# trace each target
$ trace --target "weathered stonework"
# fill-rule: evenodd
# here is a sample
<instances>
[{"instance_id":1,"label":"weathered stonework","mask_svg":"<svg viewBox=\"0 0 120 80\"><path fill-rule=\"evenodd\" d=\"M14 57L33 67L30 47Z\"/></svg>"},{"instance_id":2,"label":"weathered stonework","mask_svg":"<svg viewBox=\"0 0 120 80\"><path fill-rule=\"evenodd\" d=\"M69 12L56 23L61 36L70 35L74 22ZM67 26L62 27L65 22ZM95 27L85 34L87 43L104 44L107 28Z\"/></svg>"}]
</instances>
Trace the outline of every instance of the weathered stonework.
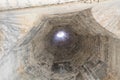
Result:
<instances>
[{"instance_id":1,"label":"weathered stonework","mask_svg":"<svg viewBox=\"0 0 120 80\"><path fill-rule=\"evenodd\" d=\"M79 2L78 3L74 2L63 4L40 7L25 9L16 10L4 11L0 13L0 54L0 80L120 80L120 71L119 64L120 56L119 54L120 50L119 22L119 15L120 17L119 10L119 0L114 1L109 1L98 3L90 4L86 4ZM50 43L54 31L58 30L61 29L68 30L71 34L73 45L71 42L70 46L67 44L61 47L54 45L54 46Z\"/></svg>"}]
</instances>

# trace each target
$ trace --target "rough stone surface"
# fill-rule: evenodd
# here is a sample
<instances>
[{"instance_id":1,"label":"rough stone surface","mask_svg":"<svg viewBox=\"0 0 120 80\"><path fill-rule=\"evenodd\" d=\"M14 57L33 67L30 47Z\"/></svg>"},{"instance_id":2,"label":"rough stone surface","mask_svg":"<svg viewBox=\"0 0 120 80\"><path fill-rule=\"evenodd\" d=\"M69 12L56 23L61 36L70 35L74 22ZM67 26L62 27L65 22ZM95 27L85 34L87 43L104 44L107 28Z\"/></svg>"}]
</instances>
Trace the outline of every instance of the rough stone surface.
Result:
<instances>
[{"instance_id":1,"label":"rough stone surface","mask_svg":"<svg viewBox=\"0 0 120 80\"><path fill-rule=\"evenodd\" d=\"M120 80L120 70L119 66L120 62L119 63L120 57L119 53L120 51L120 43L119 39L120 39L119 27L120 19L119 21L120 13L120 9L119 0L113 1L107 1L99 3L87 4L79 2L68 3L64 4L54 5L44 7L40 7L25 9L16 10L4 11L0 13L0 26L1 24L0 31L0 80ZM67 43L61 47L50 44L53 30L63 29L70 31L73 44L71 43L70 48ZM50 5L49 1L48 2ZM58 3L53 3L56 4Z\"/></svg>"},{"instance_id":2,"label":"rough stone surface","mask_svg":"<svg viewBox=\"0 0 120 80\"><path fill-rule=\"evenodd\" d=\"M62 4L74 2L88 3L96 3L104 1L107 1L105 0L4 0L0 2L0 10L2 11L14 9L20 9L33 7L46 6L53 5Z\"/></svg>"}]
</instances>

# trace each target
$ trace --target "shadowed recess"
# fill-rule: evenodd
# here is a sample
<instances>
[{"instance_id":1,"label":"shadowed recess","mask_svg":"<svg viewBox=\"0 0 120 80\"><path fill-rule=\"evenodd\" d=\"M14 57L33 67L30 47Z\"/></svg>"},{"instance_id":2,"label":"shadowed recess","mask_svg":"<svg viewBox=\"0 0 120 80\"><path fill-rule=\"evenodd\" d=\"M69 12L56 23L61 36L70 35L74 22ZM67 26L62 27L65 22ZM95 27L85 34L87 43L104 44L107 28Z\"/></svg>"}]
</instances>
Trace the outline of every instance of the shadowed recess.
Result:
<instances>
[{"instance_id":1,"label":"shadowed recess","mask_svg":"<svg viewBox=\"0 0 120 80\"><path fill-rule=\"evenodd\" d=\"M56 59L57 60L65 59L69 58L70 59L75 53L76 55L76 53L79 49L80 48L79 35L74 31L75 30L71 28L70 25L62 25L64 26L59 26L52 28L52 29L48 34L46 37L46 43L47 43L46 45L48 52L52 53ZM59 59L58 57L59 55Z\"/></svg>"},{"instance_id":2,"label":"shadowed recess","mask_svg":"<svg viewBox=\"0 0 120 80\"><path fill-rule=\"evenodd\" d=\"M88 80L102 80L107 74L107 69L109 54L113 54L110 47L113 37L110 32L106 30L98 23L96 21L93 16L91 12L91 9L87 9L79 12L68 13L59 15L54 15L48 16L41 22L35 25L38 25L32 29L28 34L21 42L18 46L19 46L19 50L16 51L18 55L20 55L23 57L19 60L22 61L25 67L26 67L25 72L28 74L35 76L35 78L39 79L38 77L40 76L46 78L56 80L66 80L66 77L72 77L69 75L74 75L75 78L76 76L76 80L80 80L79 79L83 80L87 78L91 78ZM74 72L79 74L75 76ZM65 74L67 76L64 76L64 72ZM74 80L72 79L67 79L70 80ZM99 75L102 74L104 75Z\"/></svg>"}]
</instances>

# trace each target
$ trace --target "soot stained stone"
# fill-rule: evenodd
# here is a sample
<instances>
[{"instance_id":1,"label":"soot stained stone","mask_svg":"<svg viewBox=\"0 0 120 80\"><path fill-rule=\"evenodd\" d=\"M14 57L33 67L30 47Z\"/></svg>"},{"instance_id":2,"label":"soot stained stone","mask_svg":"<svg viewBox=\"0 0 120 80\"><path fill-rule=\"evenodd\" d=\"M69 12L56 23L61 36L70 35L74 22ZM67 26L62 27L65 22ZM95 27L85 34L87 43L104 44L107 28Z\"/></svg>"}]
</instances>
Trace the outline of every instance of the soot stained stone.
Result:
<instances>
[{"instance_id":1,"label":"soot stained stone","mask_svg":"<svg viewBox=\"0 0 120 80\"><path fill-rule=\"evenodd\" d=\"M71 59L74 54L78 51L79 47L79 39L78 34L73 30L75 29L71 29L73 28L67 26L63 27L59 26L60 27L54 27L48 34L46 38L46 49L52 54L53 54L55 60L58 61Z\"/></svg>"},{"instance_id":2,"label":"soot stained stone","mask_svg":"<svg viewBox=\"0 0 120 80\"><path fill-rule=\"evenodd\" d=\"M72 71L72 67L70 66L70 62L57 62L59 63L54 63L52 66L52 71L56 72L57 73L62 73L71 72Z\"/></svg>"}]
</instances>

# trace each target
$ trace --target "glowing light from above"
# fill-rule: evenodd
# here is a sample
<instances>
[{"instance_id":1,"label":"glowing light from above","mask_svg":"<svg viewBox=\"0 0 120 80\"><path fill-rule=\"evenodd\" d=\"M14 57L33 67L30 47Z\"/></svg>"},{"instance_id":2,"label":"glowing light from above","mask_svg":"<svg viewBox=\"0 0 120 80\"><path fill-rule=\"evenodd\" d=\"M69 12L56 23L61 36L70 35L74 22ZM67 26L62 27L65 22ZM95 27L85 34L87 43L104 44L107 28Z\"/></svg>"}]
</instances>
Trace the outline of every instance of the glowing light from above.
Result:
<instances>
[{"instance_id":1,"label":"glowing light from above","mask_svg":"<svg viewBox=\"0 0 120 80\"><path fill-rule=\"evenodd\" d=\"M66 41L64 40L68 39L68 34L64 31L58 31L55 35L55 40L60 41Z\"/></svg>"},{"instance_id":2,"label":"glowing light from above","mask_svg":"<svg viewBox=\"0 0 120 80\"><path fill-rule=\"evenodd\" d=\"M59 31L56 35L56 37L60 38L64 38L66 35L66 33L62 31Z\"/></svg>"}]
</instances>

